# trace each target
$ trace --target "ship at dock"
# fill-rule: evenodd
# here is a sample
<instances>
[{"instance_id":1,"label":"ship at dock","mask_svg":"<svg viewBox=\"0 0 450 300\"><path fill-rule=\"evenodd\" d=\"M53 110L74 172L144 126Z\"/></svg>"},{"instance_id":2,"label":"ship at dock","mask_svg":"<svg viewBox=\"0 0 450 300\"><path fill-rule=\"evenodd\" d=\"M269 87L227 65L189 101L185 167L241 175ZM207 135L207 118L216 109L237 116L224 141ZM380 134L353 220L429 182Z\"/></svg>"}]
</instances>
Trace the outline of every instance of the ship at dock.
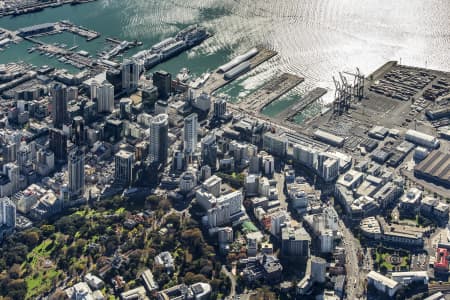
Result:
<instances>
[{"instance_id":1,"label":"ship at dock","mask_svg":"<svg viewBox=\"0 0 450 300\"><path fill-rule=\"evenodd\" d=\"M211 34L202 26L196 25L192 25L177 33L175 37L168 38L154 45L149 49L141 51L134 55L133 58L139 61L144 65L147 70L179 54L184 51L192 48L198 45L211 36Z\"/></svg>"}]
</instances>

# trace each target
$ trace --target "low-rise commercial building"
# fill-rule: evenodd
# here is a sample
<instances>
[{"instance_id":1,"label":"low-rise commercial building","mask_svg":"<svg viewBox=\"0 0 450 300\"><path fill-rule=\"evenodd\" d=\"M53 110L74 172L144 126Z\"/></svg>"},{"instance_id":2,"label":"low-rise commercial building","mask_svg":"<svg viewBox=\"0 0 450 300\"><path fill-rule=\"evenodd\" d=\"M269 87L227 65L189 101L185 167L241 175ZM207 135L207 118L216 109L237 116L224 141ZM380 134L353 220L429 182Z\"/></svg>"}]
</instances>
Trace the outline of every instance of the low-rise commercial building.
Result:
<instances>
[{"instance_id":1,"label":"low-rise commercial building","mask_svg":"<svg viewBox=\"0 0 450 300\"><path fill-rule=\"evenodd\" d=\"M401 287L401 284L397 282L394 280L382 275L379 273L372 271L367 274L368 283L373 286L379 291L383 293L384 293L390 297L393 297Z\"/></svg>"},{"instance_id":2,"label":"low-rise commercial building","mask_svg":"<svg viewBox=\"0 0 450 300\"><path fill-rule=\"evenodd\" d=\"M309 247L311 240L311 238L304 228L300 228L284 227L281 232L282 244L281 248L283 256L289 256L293 257L306 258L309 256Z\"/></svg>"},{"instance_id":3,"label":"low-rise commercial building","mask_svg":"<svg viewBox=\"0 0 450 300\"><path fill-rule=\"evenodd\" d=\"M412 271L410 272L392 272L391 276L393 280L400 283L405 286L412 284L421 284L425 285L428 284L429 278L428 273L425 271Z\"/></svg>"},{"instance_id":4,"label":"low-rise commercial building","mask_svg":"<svg viewBox=\"0 0 450 300\"><path fill-rule=\"evenodd\" d=\"M449 218L449 205L435 198L431 197L426 197L421 201L420 208L420 214L432 220L441 225L446 224Z\"/></svg>"}]
</instances>

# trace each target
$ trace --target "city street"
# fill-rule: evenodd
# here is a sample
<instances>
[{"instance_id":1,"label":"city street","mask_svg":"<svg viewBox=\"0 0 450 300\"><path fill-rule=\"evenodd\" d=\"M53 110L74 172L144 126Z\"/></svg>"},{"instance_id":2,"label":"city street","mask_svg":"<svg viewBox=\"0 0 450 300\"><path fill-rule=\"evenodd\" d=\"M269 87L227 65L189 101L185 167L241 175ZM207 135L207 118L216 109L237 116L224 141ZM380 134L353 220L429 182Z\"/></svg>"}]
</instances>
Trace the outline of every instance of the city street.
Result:
<instances>
[{"instance_id":1,"label":"city street","mask_svg":"<svg viewBox=\"0 0 450 300\"><path fill-rule=\"evenodd\" d=\"M358 267L358 257L357 255L358 251L362 251L359 241L355 238L351 232L345 225L342 221L339 221L339 227L342 234L344 247L346 254L346 260L347 286L346 291L347 295L346 299L361 299L364 289L364 280L366 276L362 268Z\"/></svg>"},{"instance_id":2,"label":"city street","mask_svg":"<svg viewBox=\"0 0 450 300\"><path fill-rule=\"evenodd\" d=\"M286 201L286 196L284 192L284 180L285 182L284 174L282 173L274 173L274 179L277 181L277 185L278 199L280 202L281 207L286 208L287 208L288 204Z\"/></svg>"}]
</instances>

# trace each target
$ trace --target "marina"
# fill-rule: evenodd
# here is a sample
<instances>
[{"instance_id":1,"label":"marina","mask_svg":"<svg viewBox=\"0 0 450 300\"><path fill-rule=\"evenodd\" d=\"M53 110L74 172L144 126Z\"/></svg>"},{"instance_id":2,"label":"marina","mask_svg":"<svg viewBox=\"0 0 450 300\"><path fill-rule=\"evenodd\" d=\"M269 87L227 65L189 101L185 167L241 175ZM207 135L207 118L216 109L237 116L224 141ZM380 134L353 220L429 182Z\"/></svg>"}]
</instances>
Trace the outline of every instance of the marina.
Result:
<instances>
[{"instance_id":1,"label":"marina","mask_svg":"<svg viewBox=\"0 0 450 300\"><path fill-rule=\"evenodd\" d=\"M40 55L44 55L49 58L57 57L59 62L69 64L79 69L90 68L98 64L108 67L117 64L112 59L128 50L142 45L142 42L135 40L131 42L111 37L105 38L106 42L110 43L110 48L106 50L98 52L98 60L89 55L89 53L83 50L74 52L80 46L74 45L67 49L67 45L56 42L52 44L46 43L37 38L45 36L54 35L66 32L83 37L88 42L96 39L102 35L98 32L85 27L76 25L68 21L60 21L53 23L43 23L20 28L13 33L14 36L32 43L37 46L28 48L27 52L30 54L37 50ZM143 50L132 56L133 59L138 61L148 69L149 69L173 57L178 55L182 52L198 45L211 36L211 35L204 27L196 25L192 25L178 32L175 37L168 38L154 45L148 50Z\"/></svg>"}]
</instances>

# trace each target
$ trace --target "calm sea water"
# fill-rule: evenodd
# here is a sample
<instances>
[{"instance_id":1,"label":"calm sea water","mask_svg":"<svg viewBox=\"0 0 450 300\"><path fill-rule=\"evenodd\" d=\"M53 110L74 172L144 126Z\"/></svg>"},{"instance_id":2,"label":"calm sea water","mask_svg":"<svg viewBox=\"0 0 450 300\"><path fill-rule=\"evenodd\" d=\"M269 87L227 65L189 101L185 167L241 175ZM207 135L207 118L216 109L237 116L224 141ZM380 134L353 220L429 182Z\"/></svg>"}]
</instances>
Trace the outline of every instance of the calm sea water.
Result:
<instances>
[{"instance_id":1,"label":"calm sea water","mask_svg":"<svg viewBox=\"0 0 450 300\"><path fill-rule=\"evenodd\" d=\"M305 82L292 92L264 110L269 115L274 115L298 99L306 91L316 86L333 89L332 76L343 70L352 71L357 66L367 75L388 60L400 60L404 64L450 71L450 3L446 0L277 0L135 0L131 1L115 0L102 0L89 4L48 9L38 13L11 18L0 18L0 27L15 29L29 25L66 19L103 33L102 38L87 43L81 38L67 34L44 38L51 42L63 42L69 45L76 44L93 54L104 46L104 37L111 36L129 40L137 39L149 46L191 24L200 23L214 32L214 37L192 50L157 67L175 73L186 65L195 75L214 69L232 57L258 44L262 44L279 52L277 57L259 67L223 90L234 97L243 96L254 90L277 73L290 72L305 77ZM56 61L35 54L29 55L26 51L30 44L14 45L0 53L0 63L21 60L37 64L51 64L64 67ZM333 95L329 92L327 100Z\"/></svg>"}]
</instances>

